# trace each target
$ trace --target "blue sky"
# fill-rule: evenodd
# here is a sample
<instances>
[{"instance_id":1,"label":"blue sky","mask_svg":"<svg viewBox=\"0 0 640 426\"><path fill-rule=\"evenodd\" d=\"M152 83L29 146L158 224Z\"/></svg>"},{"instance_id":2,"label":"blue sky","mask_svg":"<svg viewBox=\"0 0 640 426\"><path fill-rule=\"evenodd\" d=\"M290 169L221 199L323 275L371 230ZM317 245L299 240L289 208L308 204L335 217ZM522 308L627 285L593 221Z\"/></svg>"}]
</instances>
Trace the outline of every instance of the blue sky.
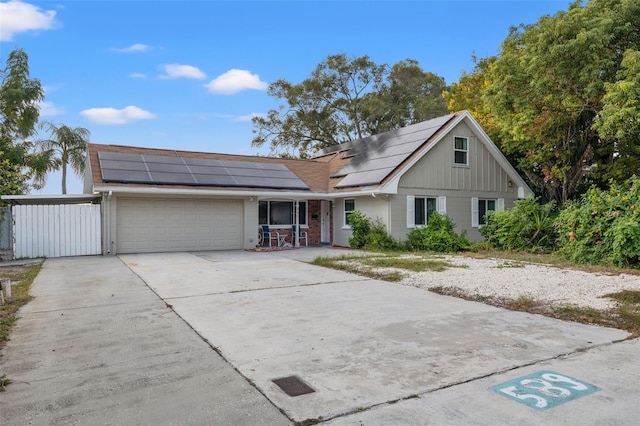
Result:
<instances>
[{"instance_id":1,"label":"blue sky","mask_svg":"<svg viewBox=\"0 0 640 426\"><path fill-rule=\"evenodd\" d=\"M416 59L423 69L444 77L448 84L456 82L462 71L472 69L471 55L482 57L496 54L510 27L523 23L535 23L541 16L568 9L569 1L541 0L393 1L62 1L18 1L0 2L0 58L3 67L8 54L15 48L23 48L29 56L31 76L40 79L47 96L41 107L41 120L90 129L92 142L99 143L243 154L268 154L268 149L251 148L252 131L251 116L276 108L279 104L266 93L267 84L281 78L297 83L308 77L317 64L331 54L344 53L351 57L367 55L377 63L393 64L408 58ZM47 187L33 194L60 194L60 174L49 175ZM71 173L68 180L68 193L82 193L82 181Z\"/></svg>"}]
</instances>

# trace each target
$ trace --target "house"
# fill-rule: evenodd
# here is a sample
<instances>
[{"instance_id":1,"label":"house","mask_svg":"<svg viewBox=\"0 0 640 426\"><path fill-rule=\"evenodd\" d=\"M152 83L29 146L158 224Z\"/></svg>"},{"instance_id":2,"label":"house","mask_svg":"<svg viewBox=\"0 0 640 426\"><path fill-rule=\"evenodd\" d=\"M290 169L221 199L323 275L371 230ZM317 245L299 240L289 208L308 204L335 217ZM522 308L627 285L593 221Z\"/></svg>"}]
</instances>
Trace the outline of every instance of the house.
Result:
<instances>
[{"instance_id":1,"label":"house","mask_svg":"<svg viewBox=\"0 0 640 426\"><path fill-rule=\"evenodd\" d=\"M307 232L309 245L328 244L347 247L350 235L349 213L357 210L382 223L394 238L403 240L412 228L425 225L434 210L449 215L457 225L457 231L466 230L471 240L481 240L478 229L483 223L485 211L510 208L516 199L525 197L531 190L470 114L463 111L333 147L308 160L288 159L95 144L88 145L84 193L101 195L103 254L167 251L186 251L254 248L259 242L261 225L267 225L272 231L290 235L293 224Z\"/></svg>"}]
</instances>

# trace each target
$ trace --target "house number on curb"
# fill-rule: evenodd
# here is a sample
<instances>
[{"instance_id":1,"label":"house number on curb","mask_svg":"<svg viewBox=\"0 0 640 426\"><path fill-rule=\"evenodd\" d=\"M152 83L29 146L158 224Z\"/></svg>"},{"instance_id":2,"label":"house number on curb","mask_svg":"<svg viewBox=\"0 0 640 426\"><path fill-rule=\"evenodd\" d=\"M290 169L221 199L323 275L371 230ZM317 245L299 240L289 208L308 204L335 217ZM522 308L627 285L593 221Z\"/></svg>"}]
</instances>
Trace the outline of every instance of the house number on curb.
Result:
<instances>
[{"instance_id":1,"label":"house number on curb","mask_svg":"<svg viewBox=\"0 0 640 426\"><path fill-rule=\"evenodd\" d=\"M577 398L599 391L600 388L574 378L551 371L541 371L532 374L514 379L491 388L494 392L526 405L538 411L543 411L557 406Z\"/></svg>"}]
</instances>

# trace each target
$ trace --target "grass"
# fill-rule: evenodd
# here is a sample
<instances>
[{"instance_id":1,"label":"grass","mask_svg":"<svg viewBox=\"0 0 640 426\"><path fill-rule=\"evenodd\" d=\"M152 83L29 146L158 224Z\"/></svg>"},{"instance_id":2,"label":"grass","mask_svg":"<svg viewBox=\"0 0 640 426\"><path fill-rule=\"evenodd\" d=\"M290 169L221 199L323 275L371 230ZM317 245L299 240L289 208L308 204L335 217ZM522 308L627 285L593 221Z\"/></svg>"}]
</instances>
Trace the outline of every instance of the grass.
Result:
<instances>
[{"instance_id":1,"label":"grass","mask_svg":"<svg viewBox=\"0 0 640 426\"><path fill-rule=\"evenodd\" d=\"M512 310L539 314L564 320L616 328L628 331L634 337L640 336L640 291L625 290L604 296L617 301L616 307L609 310L601 310L585 307L569 306L554 306L528 296L521 296L517 299L512 299L481 295L471 295L460 289L448 287L437 286L428 289L433 292L479 302ZM313 260L314 264L341 270L388 281L398 281L402 279L402 271L418 272L427 271L443 271L450 267L459 267L453 263L428 254L384 253L386 254L357 255L334 257L323 257ZM592 273L602 273L616 275L621 273L639 275L640 271L601 266L577 265L555 255L501 251L492 249L478 251L474 253L464 252L465 256L477 258L496 258L505 259L495 268L521 268L530 263L561 268L580 270Z\"/></svg>"},{"instance_id":2,"label":"grass","mask_svg":"<svg viewBox=\"0 0 640 426\"><path fill-rule=\"evenodd\" d=\"M41 264L31 264L20 266L10 266L0 267L0 278L5 279L7 278L11 280L12 298L12 302L0 306L0 349L4 346L9 339L10 333L18 318L17 313L20 308L33 298L29 295L29 289L33 281L40 271Z\"/></svg>"},{"instance_id":3,"label":"grass","mask_svg":"<svg viewBox=\"0 0 640 426\"><path fill-rule=\"evenodd\" d=\"M450 267L463 267L441 259L435 259L429 256L410 254L412 255L393 253L378 253L374 255L345 255L337 257L319 257L310 262L316 265L354 273L376 279L394 282L400 281L404 276L401 271L405 270L413 272L433 271L440 272L445 270Z\"/></svg>"}]
</instances>

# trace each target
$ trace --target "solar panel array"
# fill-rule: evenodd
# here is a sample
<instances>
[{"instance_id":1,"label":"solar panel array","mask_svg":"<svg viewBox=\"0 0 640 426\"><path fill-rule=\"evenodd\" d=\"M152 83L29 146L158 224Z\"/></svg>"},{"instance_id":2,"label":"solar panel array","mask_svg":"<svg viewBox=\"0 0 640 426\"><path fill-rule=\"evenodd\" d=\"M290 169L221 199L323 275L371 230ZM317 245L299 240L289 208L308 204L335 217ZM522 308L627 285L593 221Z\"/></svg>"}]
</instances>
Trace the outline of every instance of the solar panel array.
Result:
<instances>
[{"instance_id":1,"label":"solar panel array","mask_svg":"<svg viewBox=\"0 0 640 426\"><path fill-rule=\"evenodd\" d=\"M393 171L441 128L456 115L452 114L423 122L399 129L361 139L355 143L352 148L346 152L345 157L353 157L350 162L331 176L335 178L344 177L335 187L339 188L360 186L375 185L380 183Z\"/></svg>"},{"instance_id":2,"label":"solar panel array","mask_svg":"<svg viewBox=\"0 0 640 426\"><path fill-rule=\"evenodd\" d=\"M284 164L278 163L256 162L225 160L176 156L149 155L99 151L98 156L101 168L103 181L107 182L201 186L244 187L283 189L308 190L308 186L289 169Z\"/></svg>"}]
</instances>

